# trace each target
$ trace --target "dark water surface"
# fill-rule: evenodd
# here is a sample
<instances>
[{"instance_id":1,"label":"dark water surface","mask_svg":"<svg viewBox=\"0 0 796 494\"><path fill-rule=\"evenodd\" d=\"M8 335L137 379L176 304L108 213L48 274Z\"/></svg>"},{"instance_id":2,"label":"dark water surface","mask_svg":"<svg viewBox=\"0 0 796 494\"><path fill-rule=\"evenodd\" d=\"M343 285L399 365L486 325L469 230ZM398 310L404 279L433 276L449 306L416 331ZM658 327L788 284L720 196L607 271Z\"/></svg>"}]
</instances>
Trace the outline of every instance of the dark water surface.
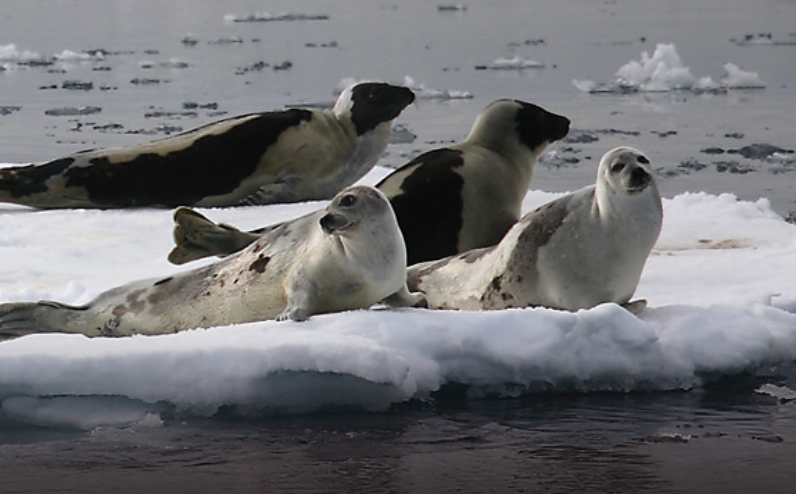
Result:
<instances>
[{"instance_id":1,"label":"dark water surface","mask_svg":"<svg viewBox=\"0 0 796 494\"><path fill-rule=\"evenodd\" d=\"M346 77L381 79L401 83L407 74L429 88L470 91L472 100L421 100L398 119L416 138L392 146L383 162L398 165L417 152L464 137L479 110L495 98L512 97L532 101L571 118L574 130L597 139L558 145L563 160L539 167L532 188L569 191L592 182L599 156L619 143L645 150L659 169L660 188L669 196L684 191L732 192L745 199L769 197L781 215L795 210L796 165L701 151L714 146L727 151L760 142L794 150L796 47L789 43L743 46L731 41L747 34L770 33L775 40L796 42L796 1L758 0L552 2L512 0L467 3L467 11L439 11L435 2L409 1L340 2L168 1L36 0L4 3L0 12L0 43L40 54L46 63L10 64L0 75L0 123L0 162L38 162L89 147L127 145L189 129L224 116L303 103L330 103L338 81ZM175 415L161 426L75 431L35 428L0 419L0 493L95 492L263 492L420 493L543 492L796 493L796 404L754 392L761 383L737 376L704 391L622 395L538 395L509 400L468 400L454 393L426 403L405 404L383 413L341 412L305 416L242 418L233 411L209 419ZM578 92L570 83L574 78L608 82L619 67L660 43L673 43L694 76L720 78L725 61L756 71L769 87L714 96L679 93L596 96ZM474 67L504 56L524 56L546 63L545 69L518 71L477 71ZM329 16L326 20L225 22L226 13L243 17L263 12ZM46 60L64 51L103 50L103 57L53 64ZM794 388L794 378L772 379ZM56 116L76 109L86 115Z\"/></svg>"},{"instance_id":2,"label":"dark water surface","mask_svg":"<svg viewBox=\"0 0 796 494\"><path fill-rule=\"evenodd\" d=\"M95 492L229 492L440 493L534 492L557 493L614 492L697 493L793 492L796 413L796 403L782 404L747 390L726 388L687 393L569 396L538 396L512 400L443 400L437 403L407 404L378 415L354 412L251 419L228 417L168 421L162 428L100 429L81 434L33 429L0 429L4 493Z\"/></svg>"}]
</instances>

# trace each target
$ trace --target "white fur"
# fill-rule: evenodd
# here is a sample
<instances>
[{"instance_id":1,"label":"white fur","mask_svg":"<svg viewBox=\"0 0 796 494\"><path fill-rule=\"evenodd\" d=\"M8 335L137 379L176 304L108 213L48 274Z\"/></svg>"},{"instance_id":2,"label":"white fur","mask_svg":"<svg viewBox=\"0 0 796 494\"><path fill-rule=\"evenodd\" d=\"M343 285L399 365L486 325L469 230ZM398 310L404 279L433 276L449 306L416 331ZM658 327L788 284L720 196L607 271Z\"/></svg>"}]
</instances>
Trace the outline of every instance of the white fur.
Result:
<instances>
[{"instance_id":1,"label":"white fur","mask_svg":"<svg viewBox=\"0 0 796 494\"><path fill-rule=\"evenodd\" d=\"M35 332L60 332L81 333L90 336L125 336L133 334L164 334L192 328L217 326L272 319L303 320L314 314L370 307L381 300L393 305L414 305L422 301L422 295L409 293L406 288L406 255L402 237L389 202L383 194L372 187L356 186L340 191L326 209L282 224L240 252L213 264L165 278L139 281L118 287L103 293L82 309L47 302L0 305L0 334L20 335ZM328 234L321 228L320 219L332 214L345 220L346 227ZM343 207L341 199L352 195L357 201L352 207Z\"/></svg>"},{"instance_id":2,"label":"white fur","mask_svg":"<svg viewBox=\"0 0 796 494\"><path fill-rule=\"evenodd\" d=\"M597 183L547 205L548 209L559 211L563 220L542 245L535 245L530 230L548 226L550 221L541 221L544 206L526 216L510 230L497 246L438 261L412 266L409 271L410 286L425 293L430 307L458 309L498 309L510 307L542 306L570 310L586 308L605 302L628 303L634 292L646 260L659 234L662 221L662 211L659 193L653 179L641 192L628 194L626 180L610 173L611 166L621 160L650 172L645 163L637 161L644 155L634 149L622 147L608 152L602 159L598 170Z\"/></svg>"}]
</instances>

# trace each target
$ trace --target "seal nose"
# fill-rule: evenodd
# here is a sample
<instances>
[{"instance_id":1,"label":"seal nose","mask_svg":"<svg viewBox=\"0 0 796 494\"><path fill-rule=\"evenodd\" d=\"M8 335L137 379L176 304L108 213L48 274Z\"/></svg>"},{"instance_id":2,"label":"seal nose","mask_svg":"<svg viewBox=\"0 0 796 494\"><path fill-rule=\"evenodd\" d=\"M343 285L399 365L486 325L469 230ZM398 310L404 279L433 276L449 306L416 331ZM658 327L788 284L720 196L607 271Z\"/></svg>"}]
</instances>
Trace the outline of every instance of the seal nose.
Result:
<instances>
[{"instance_id":1,"label":"seal nose","mask_svg":"<svg viewBox=\"0 0 796 494\"><path fill-rule=\"evenodd\" d=\"M564 138L568 133L570 129L570 120L563 116L558 115L554 115L554 123L552 127L551 140L559 140Z\"/></svg>"},{"instance_id":2,"label":"seal nose","mask_svg":"<svg viewBox=\"0 0 796 494\"><path fill-rule=\"evenodd\" d=\"M651 180L651 176L647 171L640 167L634 167L630 174L630 178L629 182L631 187L635 189L639 189L645 187Z\"/></svg>"},{"instance_id":3,"label":"seal nose","mask_svg":"<svg viewBox=\"0 0 796 494\"><path fill-rule=\"evenodd\" d=\"M322 229L326 234L332 234L334 226L333 223L333 219L331 214L326 214L321 218L319 222Z\"/></svg>"},{"instance_id":4,"label":"seal nose","mask_svg":"<svg viewBox=\"0 0 796 494\"><path fill-rule=\"evenodd\" d=\"M342 215L336 215L332 213L326 213L319 221L322 230L327 234L333 235L338 233L350 226L350 222Z\"/></svg>"}]
</instances>

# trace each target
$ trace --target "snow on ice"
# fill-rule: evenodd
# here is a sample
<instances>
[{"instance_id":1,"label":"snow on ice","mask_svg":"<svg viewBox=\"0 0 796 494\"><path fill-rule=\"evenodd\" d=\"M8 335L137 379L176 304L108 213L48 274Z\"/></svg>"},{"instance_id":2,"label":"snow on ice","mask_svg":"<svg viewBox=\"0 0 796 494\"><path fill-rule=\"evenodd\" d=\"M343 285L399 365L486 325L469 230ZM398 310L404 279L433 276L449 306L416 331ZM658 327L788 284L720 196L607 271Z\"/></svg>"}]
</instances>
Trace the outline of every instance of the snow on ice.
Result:
<instances>
[{"instance_id":1,"label":"snow on ice","mask_svg":"<svg viewBox=\"0 0 796 494\"><path fill-rule=\"evenodd\" d=\"M643 274L636 296L648 299L649 307L637 317L610 303L575 313L536 308L488 312L457 312L380 308L317 316L303 323L273 321L182 332L174 335L93 340L79 335L41 334L0 342L0 418L56 427L159 426L164 413L211 415L226 404L243 413L292 413L341 408L380 410L402 401L425 398L446 383L466 383L471 395L515 396L523 393L658 390L688 390L718 376L754 371L760 366L792 361L796 356L796 228L771 211L767 201L743 202L730 195L691 193L664 200L664 230ZM0 205L0 302L49 298L72 304L83 304L103 290L133 280L181 271L164 260L171 244L171 211L151 210L110 211L35 211ZM285 219L322 207L322 202L204 211L214 219L250 229ZM523 206L526 211L558 195L531 190ZM373 183L390 171L379 167L363 181Z\"/></svg>"}]
</instances>

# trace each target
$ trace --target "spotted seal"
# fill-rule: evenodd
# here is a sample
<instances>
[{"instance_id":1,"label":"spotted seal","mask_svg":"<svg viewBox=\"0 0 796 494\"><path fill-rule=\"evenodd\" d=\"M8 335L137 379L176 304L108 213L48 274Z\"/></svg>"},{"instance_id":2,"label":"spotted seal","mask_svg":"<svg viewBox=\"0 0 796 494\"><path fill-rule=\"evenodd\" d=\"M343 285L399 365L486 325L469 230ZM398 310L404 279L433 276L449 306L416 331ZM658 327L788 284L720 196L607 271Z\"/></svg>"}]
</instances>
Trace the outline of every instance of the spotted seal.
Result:
<instances>
[{"instance_id":1,"label":"spotted seal","mask_svg":"<svg viewBox=\"0 0 796 494\"><path fill-rule=\"evenodd\" d=\"M18 336L42 332L80 333L89 336L126 336L136 334L165 334L193 328L201 328L275 319L301 321L315 314L369 307L380 301L392 306L411 306L423 303L423 295L408 292L406 286L406 260L403 240L388 200L375 188L355 185L340 192L325 209L282 224L240 252L210 265L163 278L138 281L108 290L84 306L71 306L49 301L0 304L0 336Z\"/></svg>"},{"instance_id":2,"label":"spotted seal","mask_svg":"<svg viewBox=\"0 0 796 494\"><path fill-rule=\"evenodd\" d=\"M343 90L332 110L292 109L242 115L215 122L175 136L129 147L87 150L45 163L0 169L0 201L40 208L104 208L200 206L212 207L328 199L366 174L376 162L387 146L392 122L415 97L409 88L368 81Z\"/></svg>"},{"instance_id":3,"label":"spotted seal","mask_svg":"<svg viewBox=\"0 0 796 494\"><path fill-rule=\"evenodd\" d=\"M630 300L636 289L643 267L660 232L662 221L661 199L646 156L632 148L620 147L605 153L599 165L596 183L544 205L524 216L495 247L473 250L456 256L411 266L408 271L408 288L424 292L430 308L473 310L539 306L574 311L607 302L623 304L633 311L642 310L646 302Z\"/></svg>"}]
</instances>

